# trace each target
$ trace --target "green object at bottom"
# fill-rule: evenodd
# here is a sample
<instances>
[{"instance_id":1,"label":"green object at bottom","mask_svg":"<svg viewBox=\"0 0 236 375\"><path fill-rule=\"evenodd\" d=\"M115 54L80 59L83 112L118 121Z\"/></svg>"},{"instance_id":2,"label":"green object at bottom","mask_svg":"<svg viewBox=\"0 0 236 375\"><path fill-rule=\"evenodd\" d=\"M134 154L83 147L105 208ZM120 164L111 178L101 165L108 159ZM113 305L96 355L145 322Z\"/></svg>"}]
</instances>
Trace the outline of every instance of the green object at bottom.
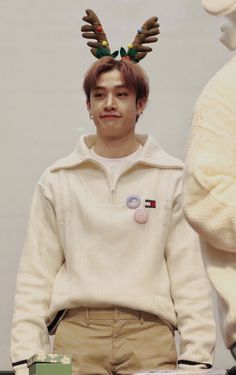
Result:
<instances>
[{"instance_id":1,"label":"green object at bottom","mask_svg":"<svg viewBox=\"0 0 236 375\"><path fill-rule=\"evenodd\" d=\"M71 364L51 363L35 363L29 367L29 375L71 375L72 371L72 366Z\"/></svg>"}]
</instances>

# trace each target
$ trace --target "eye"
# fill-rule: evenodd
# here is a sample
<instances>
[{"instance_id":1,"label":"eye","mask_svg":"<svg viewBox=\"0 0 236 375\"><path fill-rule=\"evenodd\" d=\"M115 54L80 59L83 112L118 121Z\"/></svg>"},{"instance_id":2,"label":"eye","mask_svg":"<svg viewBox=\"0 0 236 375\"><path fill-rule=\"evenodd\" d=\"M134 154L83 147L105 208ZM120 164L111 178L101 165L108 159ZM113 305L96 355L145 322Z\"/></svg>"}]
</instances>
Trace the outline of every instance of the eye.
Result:
<instances>
[{"instance_id":1,"label":"eye","mask_svg":"<svg viewBox=\"0 0 236 375\"><path fill-rule=\"evenodd\" d=\"M126 97L129 95L127 94L129 93L125 92L121 91L123 92L118 92L117 96L118 95L120 97Z\"/></svg>"},{"instance_id":2,"label":"eye","mask_svg":"<svg viewBox=\"0 0 236 375\"><path fill-rule=\"evenodd\" d=\"M103 98L104 96L104 94L100 92L95 92L94 95L95 98Z\"/></svg>"}]
</instances>

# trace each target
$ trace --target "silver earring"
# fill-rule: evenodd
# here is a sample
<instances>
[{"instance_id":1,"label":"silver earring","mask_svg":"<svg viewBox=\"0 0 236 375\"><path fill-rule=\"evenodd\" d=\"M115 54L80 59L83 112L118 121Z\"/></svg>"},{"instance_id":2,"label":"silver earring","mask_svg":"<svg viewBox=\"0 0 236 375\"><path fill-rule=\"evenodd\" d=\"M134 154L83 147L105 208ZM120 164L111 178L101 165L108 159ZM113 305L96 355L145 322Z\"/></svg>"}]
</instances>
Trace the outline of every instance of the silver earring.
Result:
<instances>
[{"instance_id":1,"label":"silver earring","mask_svg":"<svg viewBox=\"0 0 236 375\"><path fill-rule=\"evenodd\" d=\"M89 115L90 120L91 119L93 119L93 117L91 113Z\"/></svg>"}]
</instances>

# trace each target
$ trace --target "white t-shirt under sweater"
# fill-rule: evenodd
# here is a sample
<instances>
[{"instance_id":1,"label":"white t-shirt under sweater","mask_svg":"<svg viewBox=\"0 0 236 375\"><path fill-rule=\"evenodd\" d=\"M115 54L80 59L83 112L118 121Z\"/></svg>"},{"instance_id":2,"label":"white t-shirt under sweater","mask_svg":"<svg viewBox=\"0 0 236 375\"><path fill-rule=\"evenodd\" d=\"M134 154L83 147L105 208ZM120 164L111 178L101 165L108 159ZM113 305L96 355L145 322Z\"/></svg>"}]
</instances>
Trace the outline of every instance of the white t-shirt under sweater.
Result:
<instances>
[{"instance_id":1,"label":"white t-shirt under sweater","mask_svg":"<svg viewBox=\"0 0 236 375\"><path fill-rule=\"evenodd\" d=\"M92 156L96 158L103 166L109 170L109 172L115 175L119 175L121 171L127 164L135 161L136 158L137 160L139 156L142 151L143 146L140 144L139 148L134 152L124 157L118 158L107 158L99 155L95 152L94 147L94 146L90 149L91 151Z\"/></svg>"}]
</instances>

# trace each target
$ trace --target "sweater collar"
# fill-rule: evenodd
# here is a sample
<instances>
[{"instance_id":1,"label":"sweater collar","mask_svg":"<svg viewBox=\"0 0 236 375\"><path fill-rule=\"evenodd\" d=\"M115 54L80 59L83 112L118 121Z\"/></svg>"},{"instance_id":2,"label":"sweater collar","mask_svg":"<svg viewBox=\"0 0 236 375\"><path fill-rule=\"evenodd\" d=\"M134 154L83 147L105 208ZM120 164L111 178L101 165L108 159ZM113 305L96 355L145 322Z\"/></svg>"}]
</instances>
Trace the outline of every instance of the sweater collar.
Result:
<instances>
[{"instance_id":1,"label":"sweater collar","mask_svg":"<svg viewBox=\"0 0 236 375\"><path fill-rule=\"evenodd\" d=\"M151 135L136 134L136 139L144 146L137 161L136 162L143 164L148 165L159 168L168 168L181 169L183 168L183 164L180 160L173 157L165 152ZM55 172L62 169L69 169L77 166L88 161L92 162L96 161L89 149L95 144L96 136L95 134L85 134L80 137L76 149L72 153L54 163L50 169L51 172Z\"/></svg>"}]
</instances>

